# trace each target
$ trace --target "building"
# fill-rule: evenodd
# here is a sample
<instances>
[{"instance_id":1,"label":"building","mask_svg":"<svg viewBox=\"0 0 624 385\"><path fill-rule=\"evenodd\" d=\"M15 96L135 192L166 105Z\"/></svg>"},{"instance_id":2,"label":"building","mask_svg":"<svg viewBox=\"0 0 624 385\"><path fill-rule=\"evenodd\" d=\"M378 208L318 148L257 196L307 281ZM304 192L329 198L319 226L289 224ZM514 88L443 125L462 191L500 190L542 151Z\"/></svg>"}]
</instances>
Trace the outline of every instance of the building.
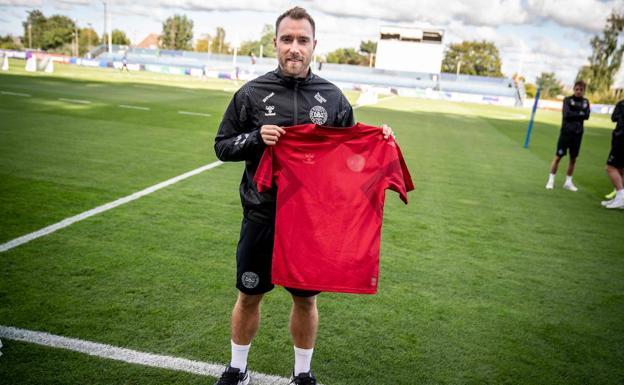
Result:
<instances>
[{"instance_id":1,"label":"building","mask_svg":"<svg viewBox=\"0 0 624 385\"><path fill-rule=\"evenodd\" d=\"M402 27L385 26L380 28L380 33L377 47L375 67L380 69L438 74L441 72L441 68L444 52L443 43L442 45L444 30L438 29L403 28Z\"/></svg>"},{"instance_id":2,"label":"building","mask_svg":"<svg viewBox=\"0 0 624 385\"><path fill-rule=\"evenodd\" d=\"M136 47L140 48L153 49L158 49L159 47L159 35L155 33L151 33L136 46Z\"/></svg>"}]
</instances>

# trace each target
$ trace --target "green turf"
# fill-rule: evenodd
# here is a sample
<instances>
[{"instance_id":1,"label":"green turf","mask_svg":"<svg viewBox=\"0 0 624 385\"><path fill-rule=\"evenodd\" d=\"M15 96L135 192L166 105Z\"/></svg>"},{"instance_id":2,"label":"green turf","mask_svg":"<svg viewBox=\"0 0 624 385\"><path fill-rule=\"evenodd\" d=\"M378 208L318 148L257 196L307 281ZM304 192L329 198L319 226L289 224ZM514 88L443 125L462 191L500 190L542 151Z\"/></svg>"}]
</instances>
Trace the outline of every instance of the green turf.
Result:
<instances>
[{"instance_id":1,"label":"green turf","mask_svg":"<svg viewBox=\"0 0 624 385\"><path fill-rule=\"evenodd\" d=\"M544 189L561 119L559 113L539 111L530 149L523 149L527 110L394 97L356 111L357 121L392 124L417 186L406 207L389 191L385 210L379 294L372 296L322 294L319 299L321 325L312 368L323 384L618 384L624 382L624 244L621 240L624 212L603 210L598 201L611 187L603 171L612 125L603 115L589 120L575 179L581 191L573 193L561 189L562 171L553 192ZM226 164L143 198L0 254L0 324L197 360L225 363L229 357L229 315L234 299L234 256L241 216L237 190L243 164ZM120 74L116 71L58 66L55 76L18 74L0 75L0 90L32 93L31 99L0 95L3 139L0 143L2 241L12 238L213 161L212 141L221 115L231 95L228 82L195 85L188 78L169 76L158 81L147 74ZM15 383L196 383L199 377L144 368L9 340L0 361L0 377ZM250 354L250 369L287 377L292 366L292 349L288 333L289 297L282 289L266 296L261 329ZM58 97L90 99L95 103L87 106L60 104ZM114 109L118 103L151 106L151 112ZM177 109L211 113L211 118L178 116ZM92 377L100 369L105 380Z\"/></svg>"}]
</instances>

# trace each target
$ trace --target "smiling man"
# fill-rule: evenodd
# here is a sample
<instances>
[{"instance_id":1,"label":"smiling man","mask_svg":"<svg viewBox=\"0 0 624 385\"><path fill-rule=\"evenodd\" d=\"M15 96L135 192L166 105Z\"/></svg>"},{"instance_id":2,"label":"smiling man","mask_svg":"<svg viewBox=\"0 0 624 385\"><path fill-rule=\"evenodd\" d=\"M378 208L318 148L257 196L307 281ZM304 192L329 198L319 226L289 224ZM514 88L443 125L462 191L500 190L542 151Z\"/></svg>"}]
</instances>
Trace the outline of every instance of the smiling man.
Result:
<instances>
[{"instance_id":1,"label":"smiling man","mask_svg":"<svg viewBox=\"0 0 624 385\"><path fill-rule=\"evenodd\" d=\"M245 161L245 168L240 187L240 195L243 208L243 217L240 236L236 254L238 296L232 312L231 323L231 360L217 384L222 385L246 385L250 381L247 366L247 358L251 343L258 330L260 322L260 306L263 296L274 288L271 279L271 268L276 210L275 191L259 193L253 179L264 149L277 143L282 135L288 135L285 127L308 123L338 127L349 127L354 125L353 109L337 86L311 73L310 64L316 44L314 19L303 8L295 7L280 15L276 22L276 36L274 40L278 61L278 68L247 83L235 94L225 113L215 140L215 150L219 159L225 161ZM293 339L295 359L292 383L300 385L315 385L316 380L311 371L310 366L317 333L318 317L316 298L318 292L286 288L292 296L292 308L290 316L290 331ZM390 128L385 128L386 138L391 132Z\"/></svg>"}]
</instances>

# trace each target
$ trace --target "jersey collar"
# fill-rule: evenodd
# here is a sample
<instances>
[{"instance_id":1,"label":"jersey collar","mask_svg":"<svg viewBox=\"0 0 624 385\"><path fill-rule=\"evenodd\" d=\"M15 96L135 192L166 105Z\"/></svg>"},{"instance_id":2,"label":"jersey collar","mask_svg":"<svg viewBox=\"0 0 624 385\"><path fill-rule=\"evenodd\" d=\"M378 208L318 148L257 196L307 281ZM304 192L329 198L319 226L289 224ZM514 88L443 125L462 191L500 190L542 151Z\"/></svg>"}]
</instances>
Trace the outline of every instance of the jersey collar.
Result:
<instances>
[{"instance_id":1,"label":"jersey collar","mask_svg":"<svg viewBox=\"0 0 624 385\"><path fill-rule=\"evenodd\" d=\"M273 72L282 84L292 87L296 84L300 86L309 83L315 76L312 72L310 67L307 75L305 78L297 78L289 76L284 75L279 67L273 71Z\"/></svg>"}]
</instances>

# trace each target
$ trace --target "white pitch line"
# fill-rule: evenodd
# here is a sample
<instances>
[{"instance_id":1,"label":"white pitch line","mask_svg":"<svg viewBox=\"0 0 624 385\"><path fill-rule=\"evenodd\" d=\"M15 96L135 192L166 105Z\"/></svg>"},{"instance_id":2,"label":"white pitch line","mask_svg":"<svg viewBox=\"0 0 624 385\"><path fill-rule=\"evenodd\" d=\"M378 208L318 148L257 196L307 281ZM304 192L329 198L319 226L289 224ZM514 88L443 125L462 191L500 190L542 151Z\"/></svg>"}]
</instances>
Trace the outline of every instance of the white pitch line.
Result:
<instances>
[{"instance_id":1,"label":"white pitch line","mask_svg":"<svg viewBox=\"0 0 624 385\"><path fill-rule=\"evenodd\" d=\"M87 104L91 104L91 101L87 100L76 99L58 98L59 101L69 102L72 103Z\"/></svg>"},{"instance_id":2,"label":"white pitch line","mask_svg":"<svg viewBox=\"0 0 624 385\"><path fill-rule=\"evenodd\" d=\"M0 91L1 94L5 95L18 96L26 97L30 97L32 96L31 94L23 93L14 92L6 91Z\"/></svg>"},{"instance_id":3,"label":"white pitch line","mask_svg":"<svg viewBox=\"0 0 624 385\"><path fill-rule=\"evenodd\" d=\"M185 173L127 196L105 204L71 217L65 219L61 221L36 231L14 239L10 241L0 245L0 252L3 252L40 237L47 235L65 227L69 226L74 223L106 211L121 205L140 198L156 191L190 177L223 164L220 160Z\"/></svg>"},{"instance_id":4,"label":"white pitch line","mask_svg":"<svg viewBox=\"0 0 624 385\"><path fill-rule=\"evenodd\" d=\"M0 325L0 337L10 340L27 342L50 347L65 349L98 357L135 364L184 372L207 376L219 377L225 366L220 364L198 361L182 358L143 352L79 339L60 336L42 332L33 331ZM286 378L254 372L250 372L250 376L254 385L287 385L290 381Z\"/></svg>"},{"instance_id":5,"label":"white pitch line","mask_svg":"<svg viewBox=\"0 0 624 385\"><path fill-rule=\"evenodd\" d=\"M146 110L150 110L150 108L148 107L136 106L130 105L126 105L120 104L122 105L118 105L118 107L129 109Z\"/></svg>"},{"instance_id":6,"label":"white pitch line","mask_svg":"<svg viewBox=\"0 0 624 385\"><path fill-rule=\"evenodd\" d=\"M179 114L188 115L204 116L208 117L212 115L211 114L195 112L185 111L178 111Z\"/></svg>"}]
</instances>

